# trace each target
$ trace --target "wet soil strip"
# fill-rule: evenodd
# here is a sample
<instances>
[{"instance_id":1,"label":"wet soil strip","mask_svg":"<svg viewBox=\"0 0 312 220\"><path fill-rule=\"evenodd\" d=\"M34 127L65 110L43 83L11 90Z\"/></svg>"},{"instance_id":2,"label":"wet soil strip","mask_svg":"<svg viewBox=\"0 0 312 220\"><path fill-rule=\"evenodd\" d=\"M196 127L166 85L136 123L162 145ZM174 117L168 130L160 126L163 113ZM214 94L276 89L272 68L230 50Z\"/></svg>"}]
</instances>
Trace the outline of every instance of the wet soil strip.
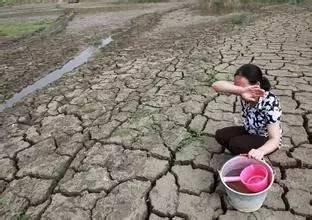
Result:
<instances>
[{"instance_id":1,"label":"wet soil strip","mask_svg":"<svg viewBox=\"0 0 312 220\"><path fill-rule=\"evenodd\" d=\"M63 67L52 72L37 81L33 84L26 87L19 92L17 93L11 98L7 100L2 104L0 106L0 112L9 107L11 107L16 103L29 94L30 94L38 90L43 88L49 84L57 80L63 76L64 74L73 70L78 67L87 62L90 57L99 49L108 45L111 41L112 43L112 39L113 38L109 37L104 39L103 39L100 46L96 47L91 46L86 49L79 54L79 55L75 57L64 65Z\"/></svg>"}]
</instances>

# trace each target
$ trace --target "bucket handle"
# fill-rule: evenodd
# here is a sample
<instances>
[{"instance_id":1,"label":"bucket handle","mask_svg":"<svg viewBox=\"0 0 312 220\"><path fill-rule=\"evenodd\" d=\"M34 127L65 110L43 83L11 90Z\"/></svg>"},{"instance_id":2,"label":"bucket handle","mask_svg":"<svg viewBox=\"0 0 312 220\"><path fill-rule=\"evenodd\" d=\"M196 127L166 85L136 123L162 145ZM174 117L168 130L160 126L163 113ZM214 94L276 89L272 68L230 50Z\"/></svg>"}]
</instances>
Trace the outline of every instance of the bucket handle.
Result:
<instances>
[{"instance_id":1,"label":"bucket handle","mask_svg":"<svg viewBox=\"0 0 312 220\"><path fill-rule=\"evenodd\" d=\"M240 176L233 176L227 177L229 176L224 176L223 179L224 182L232 182L241 181L241 180Z\"/></svg>"}]
</instances>

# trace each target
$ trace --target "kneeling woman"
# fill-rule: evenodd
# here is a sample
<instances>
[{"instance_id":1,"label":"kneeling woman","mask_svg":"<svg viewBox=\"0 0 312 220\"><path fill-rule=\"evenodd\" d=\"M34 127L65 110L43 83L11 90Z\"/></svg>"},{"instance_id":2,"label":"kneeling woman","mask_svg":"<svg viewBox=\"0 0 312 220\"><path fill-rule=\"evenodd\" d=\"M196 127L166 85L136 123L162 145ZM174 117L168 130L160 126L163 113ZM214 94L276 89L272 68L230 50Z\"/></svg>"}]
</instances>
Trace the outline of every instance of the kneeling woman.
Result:
<instances>
[{"instance_id":1,"label":"kneeling woman","mask_svg":"<svg viewBox=\"0 0 312 220\"><path fill-rule=\"evenodd\" d=\"M243 122L243 126L236 126L223 128L216 131L216 140L234 154L247 154L251 157L260 160L266 155L278 149L280 145L282 131L280 123L281 111L278 98L270 91L271 86L267 78L263 76L261 69L257 66L252 64L245 64L237 70L234 76L234 83L226 81L217 81L212 86L216 92L237 95L241 97L241 101Z\"/></svg>"}]
</instances>

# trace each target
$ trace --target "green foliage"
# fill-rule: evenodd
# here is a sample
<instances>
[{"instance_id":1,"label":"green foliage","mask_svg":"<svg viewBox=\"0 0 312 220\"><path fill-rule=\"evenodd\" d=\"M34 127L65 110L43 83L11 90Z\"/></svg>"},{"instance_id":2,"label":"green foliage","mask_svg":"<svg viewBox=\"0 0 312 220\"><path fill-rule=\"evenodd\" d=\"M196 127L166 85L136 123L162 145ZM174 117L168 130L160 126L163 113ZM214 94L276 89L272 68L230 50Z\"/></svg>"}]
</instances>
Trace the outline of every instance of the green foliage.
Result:
<instances>
[{"instance_id":1,"label":"green foliage","mask_svg":"<svg viewBox=\"0 0 312 220\"><path fill-rule=\"evenodd\" d=\"M20 22L2 23L0 23L0 36L15 37L19 37L25 34L34 32L42 30L48 27L51 23L51 21L44 20L42 21Z\"/></svg>"},{"instance_id":2,"label":"green foliage","mask_svg":"<svg viewBox=\"0 0 312 220\"><path fill-rule=\"evenodd\" d=\"M114 132L114 136L131 136L132 132L132 131L131 129L123 128L119 128Z\"/></svg>"},{"instance_id":3,"label":"green foliage","mask_svg":"<svg viewBox=\"0 0 312 220\"><path fill-rule=\"evenodd\" d=\"M250 16L246 14L237 14L239 15L235 15L231 17L231 20L232 24L237 25L239 25L248 24L250 20Z\"/></svg>"},{"instance_id":4,"label":"green foliage","mask_svg":"<svg viewBox=\"0 0 312 220\"><path fill-rule=\"evenodd\" d=\"M213 83L219 80L216 78L216 76L217 72L213 70L211 71L208 73L207 73L209 78L208 79L205 83L209 86L212 86Z\"/></svg>"},{"instance_id":5,"label":"green foliage","mask_svg":"<svg viewBox=\"0 0 312 220\"><path fill-rule=\"evenodd\" d=\"M162 2L166 2L169 0L119 0L118 4L119 3L151 3Z\"/></svg>"},{"instance_id":6,"label":"green foliage","mask_svg":"<svg viewBox=\"0 0 312 220\"><path fill-rule=\"evenodd\" d=\"M3 206L7 204L7 203L6 199L2 197L1 199L0 197L0 206Z\"/></svg>"},{"instance_id":7,"label":"green foliage","mask_svg":"<svg viewBox=\"0 0 312 220\"><path fill-rule=\"evenodd\" d=\"M303 3L304 0L241 0L242 2L251 3L255 2L260 3L270 4L281 3L297 4L299 4Z\"/></svg>"},{"instance_id":8,"label":"green foliage","mask_svg":"<svg viewBox=\"0 0 312 220\"><path fill-rule=\"evenodd\" d=\"M16 217L13 219L20 220L30 220L30 217L24 214L19 214L13 217Z\"/></svg>"},{"instance_id":9,"label":"green foliage","mask_svg":"<svg viewBox=\"0 0 312 220\"><path fill-rule=\"evenodd\" d=\"M202 13L217 14L224 14L237 11L244 9L253 9L265 4L282 4L286 3L296 5L301 5L306 3L307 4L312 2L311 0L198 0L199 6L202 12ZM239 20L236 22L240 22Z\"/></svg>"},{"instance_id":10,"label":"green foliage","mask_svg":"<svg viewBox=\"0 0 312 220\"><path fill-rule=\"evenodd\" d=\"M12 217L10 218L13 220L30 220L30 217L25 214L22 210L18 211L15 211L13 207L11 206L10 206L9 202L6 198L2 197L1 199L0 197L0 207L8 207L8 209Z\"/></svg>"},{"instance_id":11,"label":"green foliage","mask_svg":"<svg viewBox=\"0 0 312 220\"><path fill-rule=\"evenodd\" d=\"M192 146L201 148L206 149L207 149L207 137L206 135L201 133L202 132L196 133L198 132L194 132L190 131L191 135L188 137L184 139L180 142L178 147L177 150L178 152L183 150L185 147Z\"/></svg>"},{"instance_id":12,"label":"green foliage","mask_svg":"<svg viewBox=\"0 0 312 220\"><path fill-rule=\"evenodd\" d=\"M12 5L16 3L16 0L0 0L0 7L3 6Z\"/></svg>"}]
</instances>

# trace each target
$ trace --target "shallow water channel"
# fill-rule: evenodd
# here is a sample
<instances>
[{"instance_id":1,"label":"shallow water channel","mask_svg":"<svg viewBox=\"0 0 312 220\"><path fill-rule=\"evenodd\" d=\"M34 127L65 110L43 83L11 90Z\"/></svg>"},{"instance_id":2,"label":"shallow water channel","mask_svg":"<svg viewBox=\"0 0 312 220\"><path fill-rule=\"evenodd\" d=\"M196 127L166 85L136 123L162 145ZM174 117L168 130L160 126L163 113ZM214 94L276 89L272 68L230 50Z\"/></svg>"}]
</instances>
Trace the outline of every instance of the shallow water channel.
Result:
<instances>
[{"instance_id":1,"label":"shallow water channel","mask_svg":"<svg viewBox=\"0 0 312 220\"><path fill-rule=\"evenodd\" d=\"M60 68L55 70L44 77L40 79L34 83L26 87L19 92L17 93L11 98L7 100L2 104L0 106L0 112L1 112L5 109L11 107L16 103L20 101L26 96L38 90L43 88L49 84L57 80L63 76L64 74L73 70L78 67L87 62L90 57L99 49L104 47L113 41L112 37L107 37L109 38L102 39L101 43L98 47L92 46L89 47L83 51Z\"/></svg>"}]
</instances>

